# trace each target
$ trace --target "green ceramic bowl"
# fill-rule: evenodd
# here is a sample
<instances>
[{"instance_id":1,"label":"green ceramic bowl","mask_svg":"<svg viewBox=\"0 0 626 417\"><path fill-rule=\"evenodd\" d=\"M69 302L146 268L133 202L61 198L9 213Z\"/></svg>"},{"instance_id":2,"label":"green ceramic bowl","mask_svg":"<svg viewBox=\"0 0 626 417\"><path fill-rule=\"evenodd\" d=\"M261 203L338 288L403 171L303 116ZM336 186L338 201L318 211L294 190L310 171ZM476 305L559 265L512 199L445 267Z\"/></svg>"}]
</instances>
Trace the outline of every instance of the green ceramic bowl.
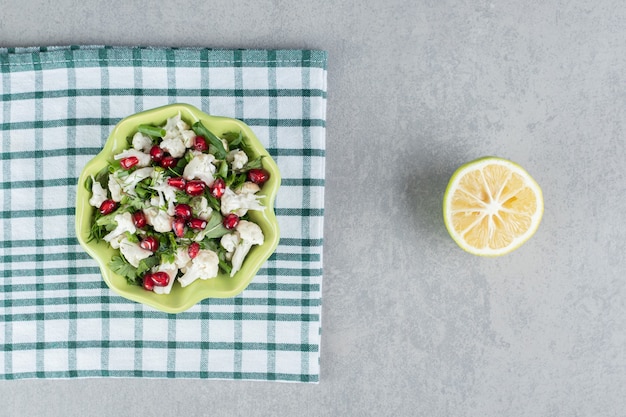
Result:
<instances>
[{"instance_id":1,"label":"green ceramic bowl","mask_svg":"<svg viewBox=\"0 0 626 417\"><path fill-rule=\"evenodd\" d=\"M183 104L172 104L132 115L122 120L113 130L102 151L85 166L78 180L76 211L76 232L78 240L88 254L98 262L105 282L113 290L123 297L169 313L177 313L188 309L203 299L233 297L241 293L253 279L260 268L276 249L279 241L279 230L274 211L274 201L281 182L280 174L276 164L248 126L239 120L207 115L191 105ZM259 194L266 210L249 212L250 219L261 227L265 237L264 244L253 246L239 271L232 277L222 274L213 279L198 280L183 289L177 282L169 295L161 295L145 290L141 287L128 284L125 278L111 271L107 265L111 258L120 252L110 247L106 242L87 241L95 208L87 203L92 193L84 185L87 178L97 173L113 160L113 156L127 147L126 137L133 135L140 124L163 125L167 118L175 116L179 112L189 126L199 120L218 137L225 132L242 132L248 139L254 158L263 154L263 166L270 174L270 178L263 186Z\"/></svg>"}]
</instances>

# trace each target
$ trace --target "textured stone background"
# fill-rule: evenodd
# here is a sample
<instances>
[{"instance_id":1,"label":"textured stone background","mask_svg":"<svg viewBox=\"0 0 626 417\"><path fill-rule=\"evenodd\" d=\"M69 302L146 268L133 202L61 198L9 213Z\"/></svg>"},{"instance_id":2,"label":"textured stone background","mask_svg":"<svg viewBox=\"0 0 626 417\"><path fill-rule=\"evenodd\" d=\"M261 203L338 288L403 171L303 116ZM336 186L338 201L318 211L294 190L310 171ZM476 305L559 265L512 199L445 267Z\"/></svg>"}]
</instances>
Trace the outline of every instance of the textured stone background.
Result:
<instances>
[{"instance_id":1,"label":"textured stone background","mask_svg":"<svg viewBox=\"0 0 626 417\"><path fill-rule=\"evenodd\" d=\"M0 0L0 46L85 44L326 49L329 53L325 264L321 385L315 386L288 384L208 381L128 380L15 381L0 383L1 415L98 416L206 415L337 416L626 416L626 146L626 5L622 0L330 1L186 1L157 4L149 1L63 1ZM546 208L542 225L534 238L513 254L499 259L480 259L464 253L448 237L441 218L441 201L448 179L458 165L485 154L507 157L523 165L543 187Z\"/></svg>"}]
</instances>

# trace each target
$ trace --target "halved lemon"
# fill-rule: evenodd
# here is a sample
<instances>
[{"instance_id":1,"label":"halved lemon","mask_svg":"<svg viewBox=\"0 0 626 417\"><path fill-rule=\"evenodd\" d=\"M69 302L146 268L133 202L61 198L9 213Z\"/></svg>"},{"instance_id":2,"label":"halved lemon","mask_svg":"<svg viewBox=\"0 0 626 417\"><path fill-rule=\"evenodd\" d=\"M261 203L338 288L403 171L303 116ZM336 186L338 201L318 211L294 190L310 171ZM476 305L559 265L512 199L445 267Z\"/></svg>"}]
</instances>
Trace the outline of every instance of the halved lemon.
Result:
<instances>
[{"instance_id":1,"label":"halved lemon","mask_svg":"<svg viewBox=\"0 0 626 417\"><path fill-rule=\"evenodd\" d=\"M443 204L444 222L453 240L462 248L472 254L483 256L500 256L517 249L535 233L541 221L543 213L543 198L541 189L535 180L520 166L510 161L495 157L484 157L463 165L453 174L446 189Z\"/></svg>"}]
</instances>

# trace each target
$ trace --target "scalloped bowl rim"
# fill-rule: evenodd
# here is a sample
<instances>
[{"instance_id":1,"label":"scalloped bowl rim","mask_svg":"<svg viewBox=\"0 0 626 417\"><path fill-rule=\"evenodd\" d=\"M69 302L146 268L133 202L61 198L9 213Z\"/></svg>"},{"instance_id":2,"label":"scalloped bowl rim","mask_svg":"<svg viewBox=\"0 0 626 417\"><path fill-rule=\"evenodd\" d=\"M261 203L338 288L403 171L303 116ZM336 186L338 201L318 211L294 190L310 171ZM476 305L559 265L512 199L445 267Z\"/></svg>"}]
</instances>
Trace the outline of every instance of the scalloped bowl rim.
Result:
<instances>
[{"instance_id":1,"label":"scalloped bowl rim","mask_svg":"<svg viewBox=\"0 0 626 417\"><path fill-rule=\"evenodd\" d=\"M164 106L136 113L121 120L113 129L101 151L85 165L78 180L76 196L76 208L75 223L77 239L86 252L97 261L104 280L110 289L127 299L147 305L164 312L175 313L185 311L206 298L228 298L237 296L246 289L261 267L274 252L280 239L278 224L274 210L274 203L281 181L280 173L275 162L250 128L240 120L221 116L211 116L188 104L179 103ZM169 295L160 295L127 283L125 278L111 271L107 264L116 251L105 242L88 241L91 220L95 208L89 205L90 192L84 186L86 179L106 166L113 155L127 148L126 138L135 133L138 124L162 124L169 118L179 113L187 123L201 120L206 127L218 136L234 129L240 129L248 139L254 157L264 155L263 166L270 174L270 179L264 185L260 193L262 203L266 208L261 211L250 211L250 219L260 225L265 237L264 244L252 247L240 270L232 278L221 273L216 278L205 280L198 280L183 289L176 282Z\"/></svg>"}]
</instances>

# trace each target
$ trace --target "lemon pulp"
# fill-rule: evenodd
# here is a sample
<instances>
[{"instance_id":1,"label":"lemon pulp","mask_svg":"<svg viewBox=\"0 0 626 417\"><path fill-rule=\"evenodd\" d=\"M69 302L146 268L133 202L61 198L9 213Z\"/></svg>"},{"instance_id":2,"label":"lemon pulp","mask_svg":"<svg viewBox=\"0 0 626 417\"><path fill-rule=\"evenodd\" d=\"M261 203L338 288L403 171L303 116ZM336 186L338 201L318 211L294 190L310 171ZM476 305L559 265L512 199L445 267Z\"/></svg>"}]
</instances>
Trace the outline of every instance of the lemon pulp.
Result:
<instances>
[{"instance_id":1,"label":"lemon pulp","mask_svg":"<svg viewBox=\"0 0 626 417\"><path fill-rule=\"evenodd\" d=\"M468 163L460 167L451 178L444 197L444 221L451 236L464 250L477 255L496 256L511 252L530 238L538 228L543 212L543 199L541 189L534 179L520 166L503 158L485 157Z\"/></svg>"}]
</instances>

